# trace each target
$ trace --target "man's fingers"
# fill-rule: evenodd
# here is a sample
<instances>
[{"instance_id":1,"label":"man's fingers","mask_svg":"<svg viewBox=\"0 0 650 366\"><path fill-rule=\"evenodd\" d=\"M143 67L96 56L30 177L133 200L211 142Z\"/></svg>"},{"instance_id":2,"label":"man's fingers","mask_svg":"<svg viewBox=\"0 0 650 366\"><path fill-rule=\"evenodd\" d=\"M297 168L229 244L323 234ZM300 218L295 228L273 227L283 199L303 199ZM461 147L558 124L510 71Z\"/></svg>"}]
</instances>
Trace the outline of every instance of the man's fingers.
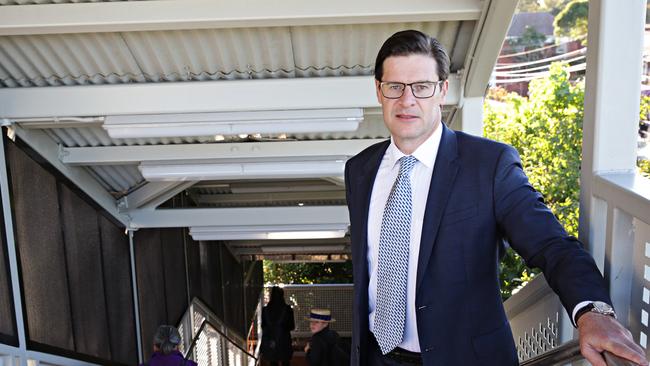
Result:
<instances>
[{"instance_id":1,"label":"man's fingers","mask_svg":"<svg viewBox=\"0 0 650 366\"><path fill-rule=\"evenodd\" d=\"M615 343L610 346L612 347L607 347L606 350L615 355L628 360L634 362L639 365L648 365L648 362L643 351L640 346L633 342L625 342L625 344L621 343Z\"/></svg>"},{"instance_id":2,"label":"man's fingers","mask_svg":"<svg viewBox=\"0 0 650 366\"><path fill-rule=\"evenodd\" d=\"M581 346L581 352L585 359L589 361L592 365L593 366L607 366L607 365L601 353L588 346Z\"/></svg>"}]
</instances>

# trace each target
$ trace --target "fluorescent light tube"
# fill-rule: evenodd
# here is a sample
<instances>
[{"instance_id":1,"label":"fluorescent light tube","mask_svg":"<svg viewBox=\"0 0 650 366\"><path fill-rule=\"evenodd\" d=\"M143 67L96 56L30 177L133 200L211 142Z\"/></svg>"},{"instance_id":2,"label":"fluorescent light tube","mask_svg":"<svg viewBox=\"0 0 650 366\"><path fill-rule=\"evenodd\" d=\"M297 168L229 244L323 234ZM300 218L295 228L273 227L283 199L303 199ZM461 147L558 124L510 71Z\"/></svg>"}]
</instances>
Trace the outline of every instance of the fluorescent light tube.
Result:
<instances>
[{"instance_id":1,"label":"fluorescent light tube","mask_svg":"<svg viewBox=\"0 0 650 366\"><path fill-rule=\"evenodd\" d=\"M107 132L111 138L147 138L254 134L306 133L355 131L363 118L363 108L350 108L346 109L283 110L275 111L256 111L168 114L106 116L102 126Z\"/></svg>"},{"instance_id":2,"label":"fluorescent light tube","mask_svg":"<svg viewBox=\"0 0 650 366\"><path fill-rule=\"evenodd\" d=\"M198 241L205 240L266 240L299 239L316 239L339 238L344 237L347 231L347 223L339 224L283 225L253 226L204 227L190 227L190 234L194 240Z\"/></svg>"},{"instance_id":3,"label":"fluorescent light tube","mask_svg":"<svg viewBox=\"0 0 650 366\"><path fill-rule=\"evenodd\" d=\"M276 178L280 179L303 178L342 177L344 173L345 160L327 160L325 161L268 162L219 163L189 164L168 164L152 165L144 163L139 165L140 172L147 181L173 181L206 180L253 179Z\"/></svg>"},{"instance_id":4,"label":"fluorescent light tube","mask_svg":"<svg viewBox=\"0 0 650 366\"><path fill-rule=\"evenodd\" d=\"M273 254L279 254L308 253L320 253L343 252L345 249L345 245L314 245L310 246L261 246L262 253Z\"/></svg>"}]
</instances>

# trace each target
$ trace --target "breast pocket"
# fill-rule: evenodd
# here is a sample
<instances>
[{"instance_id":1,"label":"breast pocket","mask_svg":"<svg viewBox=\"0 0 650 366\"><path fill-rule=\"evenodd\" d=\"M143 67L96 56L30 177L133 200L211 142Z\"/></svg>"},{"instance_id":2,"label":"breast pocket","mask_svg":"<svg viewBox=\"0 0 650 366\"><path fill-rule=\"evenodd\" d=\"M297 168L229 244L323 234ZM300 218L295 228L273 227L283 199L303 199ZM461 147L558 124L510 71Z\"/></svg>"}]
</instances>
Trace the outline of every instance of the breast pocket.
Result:
<instances>
[{"instance_id":1,"label":"breast pocket","mask_svg":"<svg viewBox=\"0 0 650 366\"><path fill-rule=\"evenodd\" d=\"M475 203L469 206L457 209L452 208L448 208L449 211L445 213L441 222L441 226L445 226L460 222L475 217L478 213L478 204Z\"/></svg>"}]
</instances>

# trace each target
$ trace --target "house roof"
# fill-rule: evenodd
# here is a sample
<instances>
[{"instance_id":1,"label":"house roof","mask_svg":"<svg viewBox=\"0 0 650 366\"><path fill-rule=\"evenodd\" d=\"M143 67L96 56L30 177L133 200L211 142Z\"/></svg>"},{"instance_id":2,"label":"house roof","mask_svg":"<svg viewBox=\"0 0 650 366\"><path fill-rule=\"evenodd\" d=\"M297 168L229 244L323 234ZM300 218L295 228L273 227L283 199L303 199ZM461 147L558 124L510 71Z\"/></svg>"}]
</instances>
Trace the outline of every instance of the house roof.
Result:
<instances>
[{"instance_id":1,"label":"house roof","mask_svg":"<svg viewBox=\"0 0 650 366\"><path fill-rule=\"evenodd\" d=\"M552 14L547 12L525 12L516 14L515 13L506 37L521 37L527 28L533 28L538 32L547 36L553 36L554 32L553 21L554 23L554 18Z\"/></svg>"}]
</instances>

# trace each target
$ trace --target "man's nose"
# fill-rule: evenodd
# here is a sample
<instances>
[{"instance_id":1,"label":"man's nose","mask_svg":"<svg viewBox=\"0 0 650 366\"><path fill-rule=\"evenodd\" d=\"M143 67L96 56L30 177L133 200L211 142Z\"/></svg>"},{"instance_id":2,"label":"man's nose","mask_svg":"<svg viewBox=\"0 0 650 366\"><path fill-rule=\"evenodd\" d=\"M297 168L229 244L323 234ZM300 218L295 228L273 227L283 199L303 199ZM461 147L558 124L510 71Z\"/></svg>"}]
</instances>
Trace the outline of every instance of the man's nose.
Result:
<instances>
[{"instance_id":1,"label":"man's nose","mask_svg":"<svg viewBox=\"0 0 650 366\"><path fill-rule=\"evenodd\" d=\"M411 105L415 103L415 95L414 97L412 86L408 85L406 85L401 97L399 99L401 103L407 105Z\"/></svg>"}]
</instances>

